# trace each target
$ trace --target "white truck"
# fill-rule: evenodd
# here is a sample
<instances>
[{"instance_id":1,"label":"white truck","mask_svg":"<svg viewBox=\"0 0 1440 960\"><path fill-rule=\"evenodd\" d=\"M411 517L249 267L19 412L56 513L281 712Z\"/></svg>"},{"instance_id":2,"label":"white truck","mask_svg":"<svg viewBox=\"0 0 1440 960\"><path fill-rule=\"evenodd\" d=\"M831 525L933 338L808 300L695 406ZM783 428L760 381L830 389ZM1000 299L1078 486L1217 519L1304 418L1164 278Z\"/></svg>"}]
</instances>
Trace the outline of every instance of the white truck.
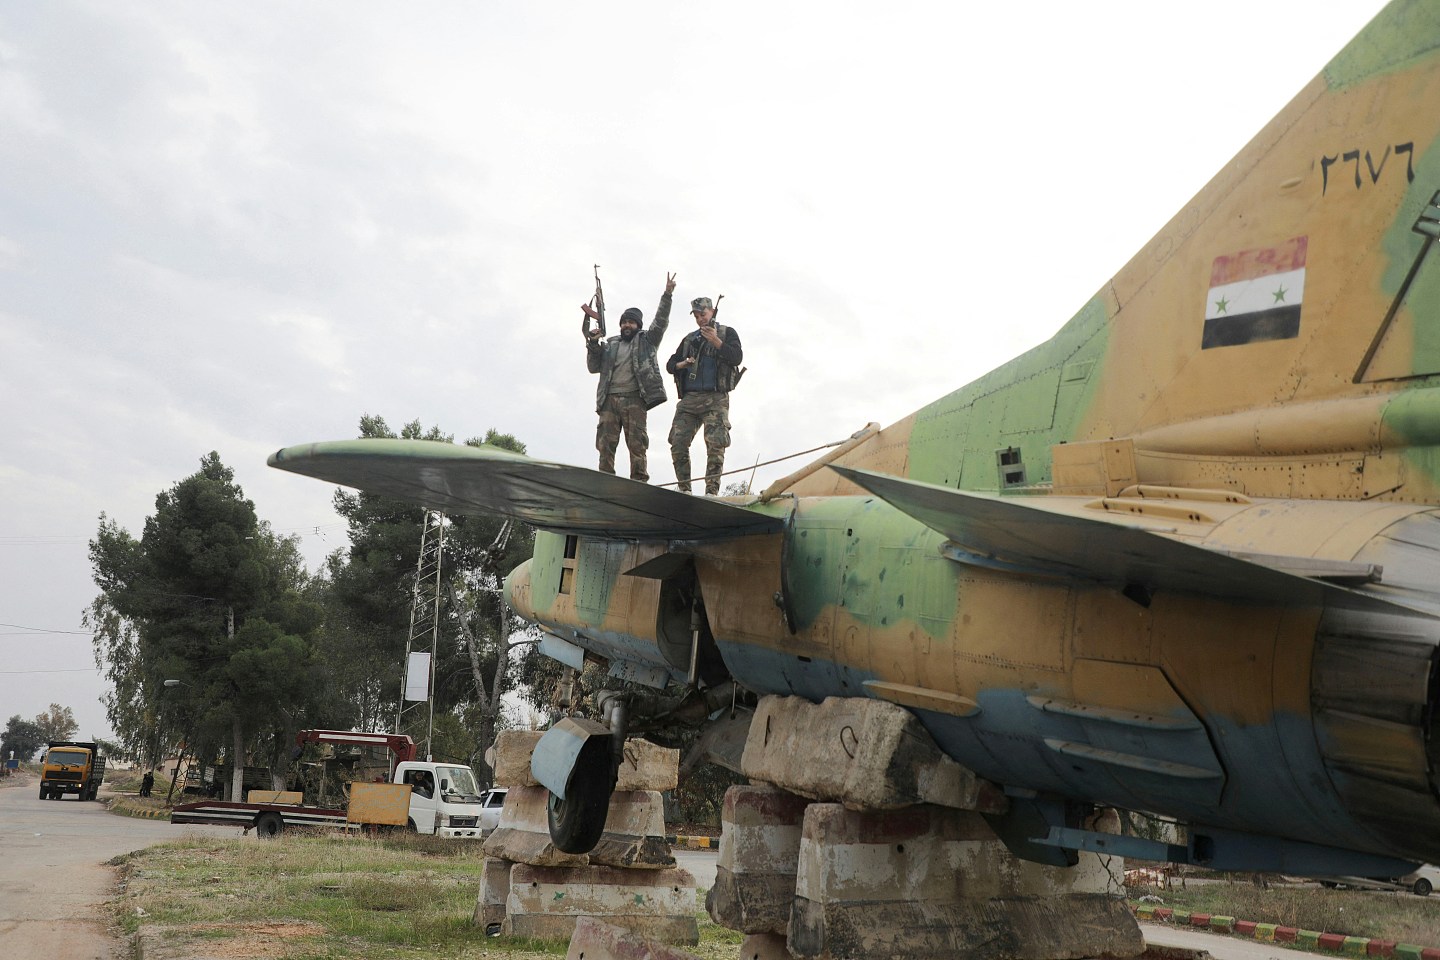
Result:
<instances>
[{"instance_id":1,"label":"white truck","mask_svg":"<svg viewBox=\"0 0 1440 960\"><path fill-rule=\"evenodd\" d=\"M297 751L311 744L332 747L331 766L347 767L357 775L342 782L333 797L327 796L323 777L314 797L303 791L250 791L245 802L210 800L177 805L171 812L171 823L233 824L255 829L260 837L276 837L288 827L317 827L360 828L368 826L403 826L418 833L481 839L483 832L481 820L485 802L470 769L464 765L415 759L415 742L406 735L350 731L306 730L296 735ZM372 782L409 786L408 811L390 809L378 816L351 803L353 786ZM388 748L389 752L388 772L370 777L361 757L364 749ZM338 748L348 748L352 754L338 755Z\"/></svg>"}]
</instances>

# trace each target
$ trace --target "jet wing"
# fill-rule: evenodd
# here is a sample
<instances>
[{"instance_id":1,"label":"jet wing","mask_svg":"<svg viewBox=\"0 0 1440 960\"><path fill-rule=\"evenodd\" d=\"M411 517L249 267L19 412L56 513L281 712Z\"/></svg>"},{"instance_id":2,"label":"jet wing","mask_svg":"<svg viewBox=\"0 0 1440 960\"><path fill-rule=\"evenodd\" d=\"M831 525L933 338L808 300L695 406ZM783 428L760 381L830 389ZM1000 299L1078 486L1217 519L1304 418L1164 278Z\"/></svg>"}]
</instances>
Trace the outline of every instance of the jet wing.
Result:
<instances>
[{"instance_id":1,"label":"jet wing","mask_svg":"<svg viewBox=\"0 0 1440 960\"><path fill-rule=\"evenodd\" d=\"M500 515L555 532L621 539L716 539L779 531L783 519L723 501L694 496L589 469L539 460L493 447L476 447L431 441L375 438L305 444L284 448L267 458L270 466L365 491L412 502L448 515Z\"/></svg>"},{"instance_id":2,"label":"jet wing","mask_svg":"<svg viewBox=\"0 0 1440 960\"><path fill-rule=\"evenodd\" d=\"M1027 574L1102 582L1120 589L1138 587L1148 591L1165 590L1282 606L1334 606L1349 609L1413 616L1431 613L1310 577L1300 576L1163 535L1130 523L1076 515L1071 504L1043 503L1044 498L1010 498L974 493L862 470L831 465L838 473L930 528L949 537L958 550L949 554L958 560Z\"/></svg>"}]
</instances>

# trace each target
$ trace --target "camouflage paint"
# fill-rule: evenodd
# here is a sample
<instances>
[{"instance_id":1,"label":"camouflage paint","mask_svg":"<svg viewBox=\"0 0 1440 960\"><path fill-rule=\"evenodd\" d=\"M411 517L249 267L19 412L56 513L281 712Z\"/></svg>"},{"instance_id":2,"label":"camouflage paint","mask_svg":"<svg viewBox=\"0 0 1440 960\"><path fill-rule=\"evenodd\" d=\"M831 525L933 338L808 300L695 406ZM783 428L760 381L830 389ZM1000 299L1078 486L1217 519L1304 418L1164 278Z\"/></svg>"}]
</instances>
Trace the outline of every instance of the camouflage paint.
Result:
<instances>
[{"instance_id":1,"label":"camouflage paint","mask_svg":"<svg viewBox=\"0 0 1440 960\"><path fill-rule=\"evenodd\" d=\"M602 656L658 664L655 585L623 571L672 551L692 557L717 645L735 681L755 693L924 699L918 712L944 751L982 776L1021 789L1183 816L1200 825L1395 856L1440 857L1440 781L1436 781L1436 676L1440 602L1440 482L1440 393L1422 379L1355 380L1420 246L1410 228L1440 178L1440 7L1423 0L1396 0L1048 342L862 441L836 463L969 491L1001 487L997 450L1018 447L1026 477L1013 489L1036 509L1102 524L1123 523L1278 569L1320 570L1398 606L1356 612L1339 601L1235 600L1201 582L1192 591L1096 581L1087 568L1006 570L999 558L964 549L827 469L805 475L762 510L791 514L785 533L712 539L583 540L569 568L557 533L538 536L535 559L506 584L517 611ZM1295 337L1209 347L1201 339L1216 258L1272 248L1296 237L1307 243L1303 304ZM1427 263L1378 359L1408 374L1440 365L1435 265ZM960 542L973 516L958 506L949 528Z\"/></svg>"}]
</instances>

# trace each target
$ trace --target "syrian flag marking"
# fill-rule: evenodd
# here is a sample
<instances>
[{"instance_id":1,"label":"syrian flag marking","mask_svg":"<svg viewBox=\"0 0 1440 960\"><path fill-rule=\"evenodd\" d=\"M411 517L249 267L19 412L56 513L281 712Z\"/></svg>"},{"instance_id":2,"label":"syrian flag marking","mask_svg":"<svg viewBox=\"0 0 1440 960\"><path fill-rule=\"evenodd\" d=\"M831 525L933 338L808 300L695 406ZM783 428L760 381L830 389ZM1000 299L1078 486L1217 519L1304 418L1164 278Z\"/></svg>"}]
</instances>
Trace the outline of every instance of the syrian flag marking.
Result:
<instances>
[{"instance_id":1,"label":"syrian flag marking","mask_svg":"<svg viewBox=\"0 0 1440 960\"><path fill-rule=\"evenodd\" d=\"M1289 239L1277 247L1243 251L1214 259L1206 303L1202 349L1294 338L1298 336L1305 280L1307 236Z\"/></svg>"}]
</instances>

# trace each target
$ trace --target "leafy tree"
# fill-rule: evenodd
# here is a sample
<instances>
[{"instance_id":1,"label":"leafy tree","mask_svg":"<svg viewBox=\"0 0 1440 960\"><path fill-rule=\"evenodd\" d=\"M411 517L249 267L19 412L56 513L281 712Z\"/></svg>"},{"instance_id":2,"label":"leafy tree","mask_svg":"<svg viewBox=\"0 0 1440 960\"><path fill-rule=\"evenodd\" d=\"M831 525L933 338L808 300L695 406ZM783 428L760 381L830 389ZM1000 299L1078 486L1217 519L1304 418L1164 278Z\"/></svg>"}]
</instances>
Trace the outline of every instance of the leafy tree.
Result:
<instances>
[{"instance_id":1,"label":"leafy tree","mask_svg":"<svg viewBox=\"0 0 1440 960\"><path fill-rule=\"evenodd\" d=\"M460 710L471 727L473 755L481 756L499 728L500 702L510 671L514 635L522 629L504 605L499 593L505 575L533 552L533 532L527 526L495 518L463 516L447 520L441 569L443 582L434 696L436 717ZM333 585L332 624L344 623L344 640L355 653L348 666L352 680L363 681L350 688L354 712L380 727L390 727L399 698L401 665L409 631L413 590L425 510L406 502L366 493L340 490L335 494L335 510L347 519L351 544L346 558L333 557L326 570ZM425 430L417 420L405 425L397 435L381 417L366 415L360 421L360 438L398 438L447 443L454 439L435 427ZM524 454L524 443L491 428L484 437L467 440L467 446L489 445ZM405 730L422 740L426 730Z\"/></svg>"},{"instance_id":2,"label":"leafy tree","mask_svg":"<svg viewBox=\"0 0 1440 960\"><path fill-rule=\"evenodd\" d=\"M295 539L277 537L259 519L229 470L213 452L202 458L200 470L159 495L139 541L102 515L99 530L89 546L94 578L101 592L87 612L98 663L116 689L105 701L109 718L125 748L155 754L164 735L210 746L227 739L233 770L231 796L238 801L247 742L284 741L296 725L296 710L317 686L312 638L320 624L320 606L305 594L306 576Z\"/></svg>"},{"instance_id":3,"label":"leafy tree","mask_svg":"<svg viewBox=\"0 0 1440 960\"><path fill-rule=\"evenodd\" d=\"M22 761L32 759L37 752L49 742L35 722L25 720L17 714L10 718L4 731L0 735L0 759L9 759L13 751L14 758Z\"/></svg>"},{"instance_id":4,"label":"leafy tree","mask_svg":"<svg viewBox=\"0 0 1440 960\"><path fill-rule=\"evenodd\" d=\"M40 731L45 742L68 740L73 739L79 728L70 707L52 703L47 710L40 713L35 719L35 725Z\"/></svg>"}]
</instances>

